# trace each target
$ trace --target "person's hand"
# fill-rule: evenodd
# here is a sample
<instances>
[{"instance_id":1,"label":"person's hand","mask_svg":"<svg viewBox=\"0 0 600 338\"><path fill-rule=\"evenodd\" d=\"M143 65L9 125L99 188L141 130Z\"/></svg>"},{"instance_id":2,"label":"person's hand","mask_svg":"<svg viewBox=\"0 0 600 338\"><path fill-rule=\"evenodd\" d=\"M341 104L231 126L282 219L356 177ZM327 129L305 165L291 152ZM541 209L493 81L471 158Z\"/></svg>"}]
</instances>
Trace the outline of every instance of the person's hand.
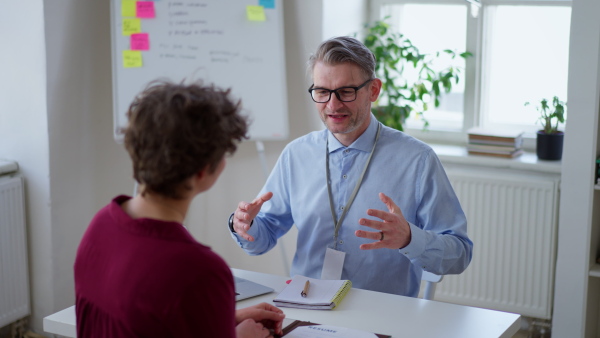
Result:
<instances>
[{"instance_id":1,"label":"person's hand","mask_svg":"<svg viewBox=\"0 0 600 338\"><path fill-rule=\"evenodd\" d=\"M282 310L273 305L264 302L259 304L241 309L236 310L236 323L242 323L249 319L260 323L272 333L280 335L284 333L282 327L285 316Z\"/></svg>"},{"instance_id":2,"label":"person's hand","mask_svg":"<svg viewBox=\"0 0 600 338\"><path fill-rule=\"evenodd\" d=\"M258 213L262 207L263 203L271 199L273 195L272 192L268 192L260 196L255 199L250 203L244 202L243 201L239 203L237 208L234 213L233 218L233 228L236 233L240 236L246 240L250 241L254 241L253 237L247 234L247 232L250 228L251 223Z\"/></svg>"},{"instance_id":3,"label":"person's hand","mask_svg":"<svg viewBox=\"0 0 600 338\"><path fill-rule=\"evenodd\" d=\"M368 209L367 214L381 219L383 221L372 220L363 218L359 219L359 224L379 231L371 231L357 230L354 234L358 237L376 240L376 242L369 243L360 245L360 249L365 250L385 248L396 249L402 248L409 244L411 240L411 232L410 227L407 221L404 217L399 207L394 203L392 199L380 192L379 196L381 200L387 207L389 212L381 211L383 210Z\"/></svg>"},{"instance_id":4,"label":"person's hand","mask_svg":"<svg viewBox=\"0 0 600 338\"><path fill-rule=\"evenodd\" d=\"M261 323L255 321L251 319L247 319L242 322L236 325L236 338L262 338L273 337L272 333Z\"/></svg>"}]
</instances>

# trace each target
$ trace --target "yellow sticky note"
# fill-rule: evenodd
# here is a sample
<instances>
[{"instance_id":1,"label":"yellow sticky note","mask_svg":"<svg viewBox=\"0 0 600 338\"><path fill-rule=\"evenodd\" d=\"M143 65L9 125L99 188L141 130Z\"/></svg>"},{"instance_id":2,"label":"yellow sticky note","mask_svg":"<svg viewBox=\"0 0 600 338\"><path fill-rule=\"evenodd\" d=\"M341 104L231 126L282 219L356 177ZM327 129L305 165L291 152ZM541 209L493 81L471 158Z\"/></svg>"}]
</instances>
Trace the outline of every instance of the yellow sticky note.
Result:
<instances>
[{"instance_id":1,"label":"yellow sticky note","mask_svg":"<svg viewBox=\"0 0 600 338\"><path fill-rule=\"evenodd\" d=\"M126 68L131 68L142 67L142 56L141 51L124 50L123 53L123 67Z\"/></svg>"},{"instance_id":2,"label":"yellow sticky note","mask_svg":"<svg viewBox=\"0 0 600 338\"><path fill-rule=\"evenodd\" d=\"M247 19L251 21L266 21L265 11L263 6L259 6L249 5L247 7Z\"/></svg>"},{"instance_id":3,"label":"yellow sticky note","mask_svg":"<svg viewBox=\"0 0 600 338\"><path fill-rule=\"evenodd\" d=\"M124 17L136 17L136 1L132 0L122 0L121 5L121 15Z\"/></svg>"},{"instance_id":4,"label":"yellow sticky note","mask_svg":"<svg viewBox=\"0 0 600 338\"><path fill-rule=\"evenodd\" d=\"M128 36L135 33L140 33L141 31L141 19L135 19L131 18L133 19L123 19L122 22L122 33L124 36Z\"/></svg>"}]
</instances>

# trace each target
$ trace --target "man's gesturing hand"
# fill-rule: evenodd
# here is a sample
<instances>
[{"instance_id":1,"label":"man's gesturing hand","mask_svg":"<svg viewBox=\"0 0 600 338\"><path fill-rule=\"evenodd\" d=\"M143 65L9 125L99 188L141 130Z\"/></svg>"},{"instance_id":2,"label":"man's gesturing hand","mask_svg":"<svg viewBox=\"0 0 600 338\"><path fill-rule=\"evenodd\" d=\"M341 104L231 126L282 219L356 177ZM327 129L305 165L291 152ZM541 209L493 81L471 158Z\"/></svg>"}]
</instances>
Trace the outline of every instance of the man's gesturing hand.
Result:
<instances>
[{"instance_id":1,"label":"man's gesturing hand","mask_svg":"<svg viewBox=\"0 0 600 338\"><path fill-rule=\"evenodd\" d=\"M371 231L357 230L354 234L358 237L376 240L375 242L360 245L360 249L366 250L384 248L397 249L402 248L409 244L411 240L411 234L410 227L403 215L399 207L395 204L393 200L381 192L379 195L380 199L387 207L389 212L381 211L383 210L368 209L367 214L381 219L382 221L371 220L363 218L359 219L359 224L379 231Z\"/></svg>"},{"instance_id":2,"label":"man's gesturing hand","mask_svg":"<svg viewBox=\"0 0 600 338\"><path fill-rule=\"evenodd\" d=\"M247 234L247 232L250 228L251 223L256 216L260 210L264 202L268 201L272 198L273 194L272 192L268 192L260 196L255 199L250 203L244 202L240 202L233 216L233 228L236 233L243 238L249 241L254 241L253 237Z\"/></svg>"}]
</instances>

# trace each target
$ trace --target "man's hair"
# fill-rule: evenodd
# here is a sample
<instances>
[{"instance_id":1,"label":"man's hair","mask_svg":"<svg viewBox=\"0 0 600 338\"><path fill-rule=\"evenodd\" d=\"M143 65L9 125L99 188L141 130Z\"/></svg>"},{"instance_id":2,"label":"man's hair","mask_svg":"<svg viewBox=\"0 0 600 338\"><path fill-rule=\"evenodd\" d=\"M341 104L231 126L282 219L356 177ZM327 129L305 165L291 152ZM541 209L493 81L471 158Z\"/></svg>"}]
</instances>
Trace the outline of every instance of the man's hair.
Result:
<instances>
[{"instance_id":1,"label":"man's hair","mask_svg":"<svg viewBox=\"0 0 600 338\"><path fill-rule=\"evenodd\" d=\"M308 70L312 77L312 72L317 62L322 62L328 65L335 65L349 62L356 64L367 79L376 78L375 71L376 60L374 55L365 45L355 38L346 36L341 36L328 39L320 44L315 54L311 55L308 61Z\"/></svg>"},{"instance_id":2,"label":"man's hair","mask_svg":"<svg viewBox=\"0 0 600 338\"><path fill-rule=\"evenodd\" d=\"M182 198L182 193L186 188L185 181L208 166L211 173L215 170L225 155L234 153L238 142L247 137L248 122L246 117L239 115L240 103L232 101L229 97L230 90L222 90L212 85L204 86L200 83L187 85L174 83L167 81L152 81L134 100L127 111L128 125L124 130L124 143L133 163L133 173L135 180L142 185L141 194L150 191L168 197L177 199Z\"/></svg>"}]
</instances>

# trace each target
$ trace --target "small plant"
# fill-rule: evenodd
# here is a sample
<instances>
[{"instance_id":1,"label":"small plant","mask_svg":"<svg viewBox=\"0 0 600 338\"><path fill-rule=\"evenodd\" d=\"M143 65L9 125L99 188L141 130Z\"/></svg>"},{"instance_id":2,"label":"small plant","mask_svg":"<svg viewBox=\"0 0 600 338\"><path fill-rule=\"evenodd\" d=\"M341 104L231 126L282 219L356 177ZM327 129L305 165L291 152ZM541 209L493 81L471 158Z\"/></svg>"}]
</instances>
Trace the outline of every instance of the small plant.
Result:
<instances>
[{"instance_id":1,"label":"small plant","mask_svg":"<svg viewBox=\"0 0 600 338\"><path fill-rule=\"evenodd\" d=\"M552 103L551 107L548 100L544 98L540 101L540 105L535 108L540 114L539 120L543 127L542 131L546 134L555 134L560 132L558 129L559 123L565 123L565 112L566 102L561 101L557 96L553 96ZM525 106L529 105L530 103L526 101Z\"/></svg>"},{"instance_id":2,"label":"small plant","mask_svg":"<svg viewBox=\"0 0 600 338\"><path fill-rule=\"evenodd\" d=\"M445 54L452 59L458 56L464 58L471 56L469 52L458 53L448 49L432 54L421 54L408 38L401 34L392 32L386 22L389 16L381 21L377 21L370 26L366 25L366 35L364 39L365 46L371 50L376 58L376 73L382 82L382 90L379 98L372 110L377 119L386 125L399 130L403 130L403 123L413 112L421 116L424 122L424 129L429 125L422 113L428 109L431 101L436 108L440 105L440 99L444 92L450 92L454 83L458 83L461 69L452 66L440 71L434 70L433 62ZM409 80L404 73L406 71L418 74L417 80Z\"/></svg>"}]
</instances>

